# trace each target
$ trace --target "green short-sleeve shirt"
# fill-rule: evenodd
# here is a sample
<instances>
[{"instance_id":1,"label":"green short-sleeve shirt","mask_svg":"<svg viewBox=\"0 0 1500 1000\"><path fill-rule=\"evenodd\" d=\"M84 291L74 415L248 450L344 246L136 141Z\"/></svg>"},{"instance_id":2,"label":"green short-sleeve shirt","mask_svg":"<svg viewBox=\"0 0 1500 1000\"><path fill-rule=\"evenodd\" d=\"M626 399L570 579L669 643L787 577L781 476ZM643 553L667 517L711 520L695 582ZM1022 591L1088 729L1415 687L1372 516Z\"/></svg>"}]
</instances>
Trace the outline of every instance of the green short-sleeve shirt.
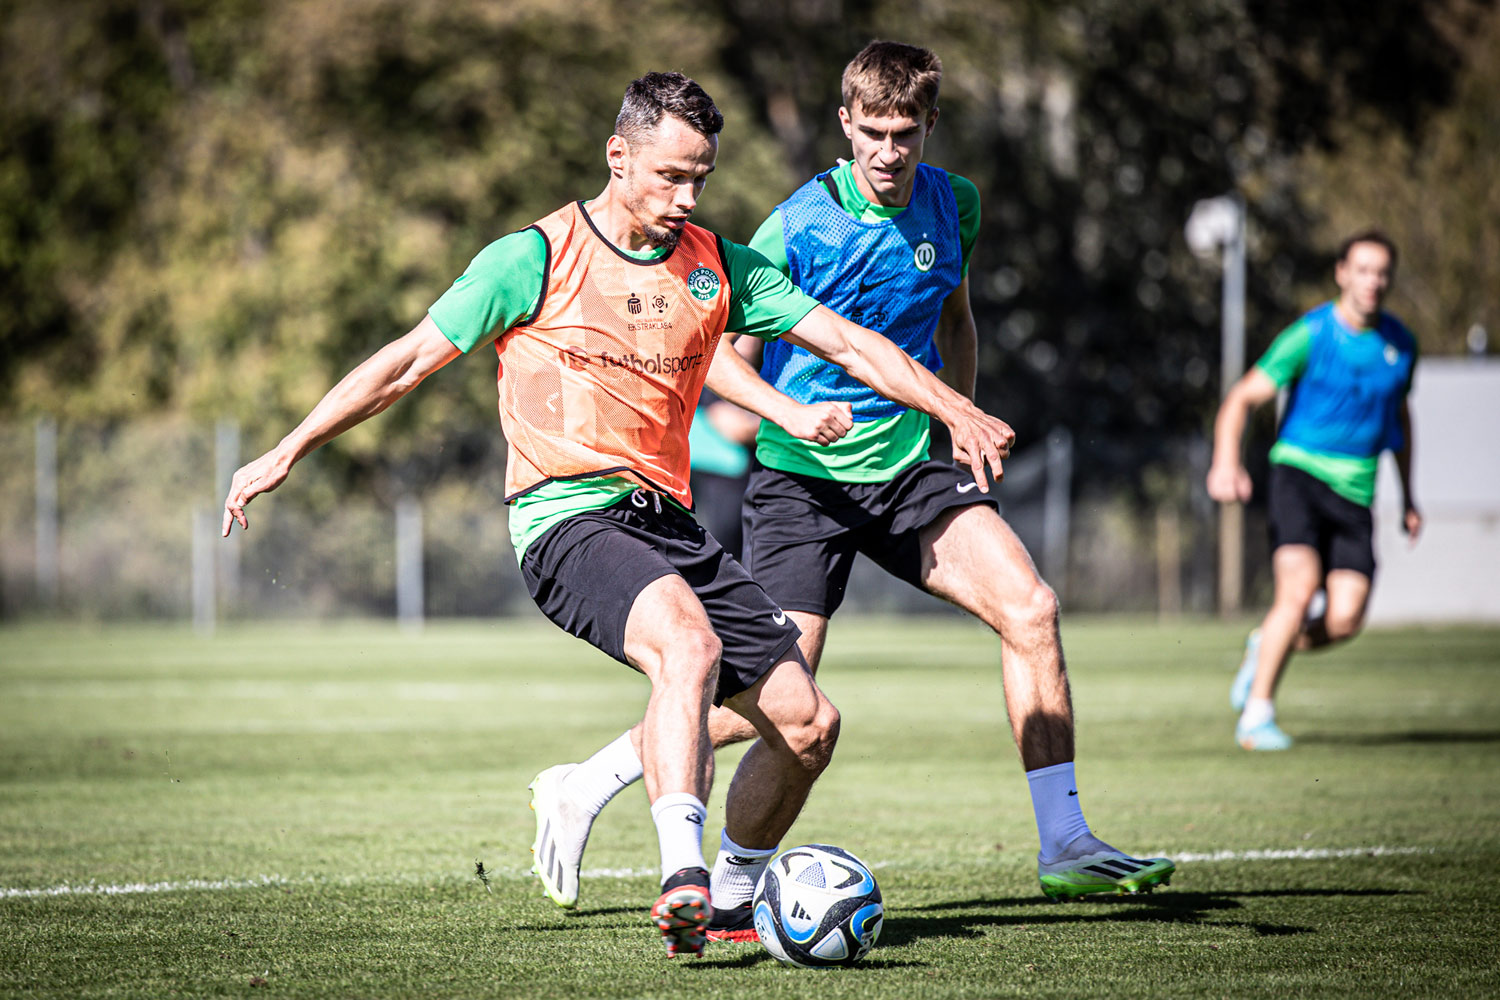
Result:
<instances>
[{"instance_id":1,"label":"green short-sleeve shirt","mask_svg":"<svg viewBox=\"0 0 1500 1000\"><path fill-rule=\"evenodd\" d=\"M525 229L495 240L474 257L465 271L428 311L444 337L465 353L492 342L533 314L547 280L545 238L535 229ZM760 253L748 247L722 240L731 298L726 330L772 340L801 321L817 304ZM519 562L527 546L554 524L570 516L611 505L636 487L632 482L616 477L551 482L523 496L510 505L510 535ZM630 254L646 261L666 256L666 249L649 248Z\"/></svg>"}]
</instances>

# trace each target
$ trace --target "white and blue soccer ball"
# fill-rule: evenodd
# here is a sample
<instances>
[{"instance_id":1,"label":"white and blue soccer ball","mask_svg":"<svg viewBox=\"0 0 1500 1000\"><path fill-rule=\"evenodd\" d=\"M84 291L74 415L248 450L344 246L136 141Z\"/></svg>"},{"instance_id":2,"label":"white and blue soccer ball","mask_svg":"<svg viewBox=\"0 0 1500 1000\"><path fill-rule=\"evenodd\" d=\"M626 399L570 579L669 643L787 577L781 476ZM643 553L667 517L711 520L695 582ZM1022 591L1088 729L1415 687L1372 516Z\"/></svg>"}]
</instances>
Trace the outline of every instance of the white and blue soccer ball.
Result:
<instances>
[{"instance_id":1,"label":"white and blue soccer ball","mask_svg":"<svg viewBox=\"0 0 1500 1000\"><path fill-rule=\"evenodd\" d=\"M864 957L876 943L883 924L882 894L870 870L853 854L834 846L811 844L783 851L771 861L754 890L753 922L761 942L772 955L783 963L803 967L849 966Z\"/></svg>"}]
</instances>

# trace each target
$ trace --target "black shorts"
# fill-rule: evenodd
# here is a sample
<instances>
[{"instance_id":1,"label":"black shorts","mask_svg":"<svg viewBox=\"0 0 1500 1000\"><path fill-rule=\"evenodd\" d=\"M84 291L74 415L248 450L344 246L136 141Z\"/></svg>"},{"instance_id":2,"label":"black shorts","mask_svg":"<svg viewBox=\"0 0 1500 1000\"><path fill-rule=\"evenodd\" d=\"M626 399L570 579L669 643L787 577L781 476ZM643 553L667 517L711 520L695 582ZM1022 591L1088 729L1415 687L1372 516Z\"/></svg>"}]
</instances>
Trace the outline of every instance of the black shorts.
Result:
<instances>
[{"instance_id":1,"label":"black shorts","mask_svg":"<svg viewBox=\"0 0 1500 1000\"><path fill-rule=\"evenodd\" d=\"M848 483L765 468L753 470L746 496L746 563L752 575L782 607L830 617L843 601L855 555L860 552L899 579L921 588L920 532L949 508L981 504L1000 505L992 493L980 493L970 471L948 463L929 460L912 465L887 482Z\"/></svg>"},{"instance_id":2,"label":"black shorts","mask_svg":"<svg viewBox=\"0 0 1500 1000\"><path fill-rule=\"evenodd\" d=\"M639 490L609 507L576 515L549 528L527 548L520 567L529 593L542 612L556 625L624 663L625 626L634 601L646 586L665 575L679 574L699 598L723 647L715 704L752 686L792 648L801 632L740 565L686 511Z\"/></svg>"},{"instance_id":3,"label":"black shorts","mask_svg":"<svg viewBox=\"0 0 1500 1000\"><path fill-rule=\"evenodd\" d=\"M1372 541L1373 527L1370 509L1337 494L1327 484L1303 470L1279 463L1272 463L1268 493L1270 541L1272 550L1283 545L1298 544L1311 546L1319 553L1324 574L1333 569L1353 570L1373 579L1376 567Z\"/></svg>"}]
</instances>

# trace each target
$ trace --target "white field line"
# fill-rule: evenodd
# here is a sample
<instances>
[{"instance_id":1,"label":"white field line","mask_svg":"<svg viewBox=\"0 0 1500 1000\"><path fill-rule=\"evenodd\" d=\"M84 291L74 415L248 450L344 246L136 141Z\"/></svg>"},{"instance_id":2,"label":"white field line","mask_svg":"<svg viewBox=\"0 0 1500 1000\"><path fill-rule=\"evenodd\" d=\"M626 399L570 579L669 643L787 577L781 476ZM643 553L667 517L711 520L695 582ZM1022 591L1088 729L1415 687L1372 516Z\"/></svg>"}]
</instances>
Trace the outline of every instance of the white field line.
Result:
<instances>
[{"instance_id":1,"label":"white field line","mask_svg":"<svg viewBox=\"0 0 1500 1000\"><path fill-rule=\"evenodd\" d=\"M352 885L366 883L419 881L411 878L344 878L312 877L288 878L276 875L263 875L244 879L159 881L115 884L70 883L38 888L0 887L0 899L13 899L92 895L111 896L187 891L218 891L306 885ZM1381 846L1350 848L1309 848L1254 850L1224 850L1207 853L1184 852L1165 855L1180 863L1207 863L1229 861L1317 860L1435 853L1434 848ZM583 870L580 874L583 879L616 879L646 877L660 874L656 868L598 868ZM526 868L488 870L490 876L510 879L529 878L531 874ZM888 861L869 866L876 869L889 867Z\"/></svg>"},{"instance_id":2,"label":"white field line","mask_svg":"<svg viewBox=\"0 0 1500 1000\"><path fill-rule=\"evenodd\" d=\"M207 880L193 879L180 881L144 882L118 884L68 883L42 888L0 888L0 899L45 897L79 895L128 895L193 890L222 890L255 888L311 883L313 879L286 879L279 876L266 875L248 879Z\"/></svg>"},{"instance_id":3,"label":"white field line","mask_svg":"<svg viewBox=\"0 0 1500 1000\"><path fill-rule=\"evenodd\" d=\"M1435 852L1433 848L1381 846L1350 848L1310 848L1251 850L1223 850L1207 853L1188 852L1164 855L1177 862L1194 863L1229 861L1320 860L1356 857L1373 857L1398 855L1430 854Z\"/></svg>"}]
</instances>

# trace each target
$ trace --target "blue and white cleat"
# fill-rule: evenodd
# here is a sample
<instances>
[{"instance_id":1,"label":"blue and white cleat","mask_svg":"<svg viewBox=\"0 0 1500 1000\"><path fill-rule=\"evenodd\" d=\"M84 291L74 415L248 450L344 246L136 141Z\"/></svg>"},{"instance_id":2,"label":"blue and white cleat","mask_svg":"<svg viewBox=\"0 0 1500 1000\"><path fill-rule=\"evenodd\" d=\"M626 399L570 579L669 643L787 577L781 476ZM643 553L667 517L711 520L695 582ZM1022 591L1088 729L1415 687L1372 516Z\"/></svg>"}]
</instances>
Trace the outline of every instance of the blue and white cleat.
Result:
<instances>
[{"instance_id":1,"label":"blue and white cleat","mask_svg":"<svg viewBox=\"0 0 1500 1000\"><path fill-rule=\"evenodd\" d=\"M1231 707L1236 711L1242 711L1248 699L1257 669L1261 637L1261 630L1257 628L1247 636L1244 657L1231 686L1230 699Z\"/></svg>"},{"instance_id":2,"label":"blue and white cleat","mask_svg":"<svg viewBox=\"0 0 1500 1000\"><path fill-rule=\"evenodd\" d=\"M1237 726L1235 734L1236 741L1244 749L1254 751L1277 751L1289 749L1293 744L1293 739L1278 727L1273 719L1252 727Z\"/></svg>"}]
</instances>

